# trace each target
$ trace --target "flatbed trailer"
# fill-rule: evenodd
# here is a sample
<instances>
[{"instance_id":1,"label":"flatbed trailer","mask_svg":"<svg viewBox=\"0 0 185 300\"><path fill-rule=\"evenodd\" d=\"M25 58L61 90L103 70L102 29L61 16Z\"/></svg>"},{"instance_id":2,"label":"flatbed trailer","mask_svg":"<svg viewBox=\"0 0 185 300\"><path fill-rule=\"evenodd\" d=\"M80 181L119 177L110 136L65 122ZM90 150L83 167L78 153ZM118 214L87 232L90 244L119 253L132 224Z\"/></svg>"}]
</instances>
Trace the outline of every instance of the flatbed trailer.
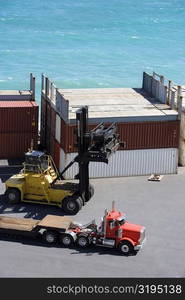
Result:
<instances>
[{"instance_id":1,"label":"flatbed trailer","mask_svg":"<svg viewBox=\"0 0 185 300\"><path fill-rule=\"evenodd\" d=\"M58 233L62 233L66 231L72 222L70 218L63 216L65 217L51 215L47 215L41 220L36 220L29 218L30 219L22 218L17 218L4 216L0 216L0 233L15 234L33 237L42 236L44 237L48 232L52 231Z\"/></svg>"},{"instance_id":2,"label":"flatbed trailer","mask_svg":"<svg viewBox=\"0 0 185 300\"><path fill-rule=\"evenodd\" d=\"M0 216L0 234L5 233L32 237L39 238L48 244L52 245L58 243L65 247L69 247L73 245L78 247L85 248L91 245L114 248L118 249L120 253L126 255L138 251L144 243L145 239L145 227L140 225L130 223L126 221L125 214L114 209L114 200L111 212L106 210L99 227L94 220L84 225L77 223L70 218L66 216L46 215L42 220L38 220L22 218L15 218L4 216Z\"/></svg>"}]
</instances>

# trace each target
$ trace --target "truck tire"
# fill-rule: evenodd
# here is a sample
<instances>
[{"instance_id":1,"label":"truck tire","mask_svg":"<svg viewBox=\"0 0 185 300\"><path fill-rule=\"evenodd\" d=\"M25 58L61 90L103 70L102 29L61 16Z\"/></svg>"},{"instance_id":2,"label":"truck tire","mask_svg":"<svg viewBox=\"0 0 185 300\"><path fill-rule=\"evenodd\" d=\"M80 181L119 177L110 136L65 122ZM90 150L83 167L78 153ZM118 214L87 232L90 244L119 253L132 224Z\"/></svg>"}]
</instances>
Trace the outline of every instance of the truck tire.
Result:
<instances>
[{"instance_id":1,"label":"truck tire","mask_svg":"<svg viewBox=\"0 0 185 300\"><path fill-rule=\"evenodd\" d=\"M62 202L62 209L63 209L65 213L72 215L74 215L78 213L78 211L80 211L83 205L82 199L80 197L76 196L67 196L69 197L64 198Z\"/></svg>"},{"instance_id":2,"label":"truck tire","mask_svg":"<svg viewBox=\"0 0 185 300\"><path fill-rule=\"evenodd\" d=\"M58 234L56 232L52 231L45 231L43 234L43 238L44 242L45 242L50 245L53 245L57 243L58 238Z\"/></svg>"},{"instance_id":3,"label":"truck tire","mask_svg":"<svg viewBox=\"0 0 185 300\"><path fill-rule=\"evenodd\" d=\"M94 189L93 185L90 184L89 187L89 193L88 198L85 199L86 203L87 202L93 197L94 193Z\"/></svg>"},{"instance_id":4,"label":"truck tire","mask_svg":"<svg viewBox=\"0 0 185 300\"><path fill-rule=\"evenodd\" d=\"M7 202L14 204L19 203L21 199L21 194L19 190L15 188L8 188L5 193L5 198Z\"/></svg>"},{"instance_id":5,"label":"truck tire","mask_svg":"<svg viewBox=\"0 0 185 300\"><path fill-rule=\"evenodd\" d=\"M77 242L76 240L77 245L81 248L85 248L89 246L89 240L87 236L83 235L79 235L77 238Z\"/></svg>"},{"instance_id":6,"label":"truck tire","mask_svg":"<svg viewBox=\"0 0 185 300\"><path fill-rule=\"evenodd\" d=\"M61 244L65 247L71 247L73 245L74 241L71 235L69 234L63 234L60 239Z\"/></svg>"},{"instance_id":7,"label":"truck tire","mask_svg":"<svg viewBox=\"0 0 185 300\"><path fill-rule=\"evenodd\" d=\"M133 253L134 252L134 248L132 244L128 241L124 241L120 243L118 247L119 252L124 255L128 255Z\"/></svg>"}]
</instances>

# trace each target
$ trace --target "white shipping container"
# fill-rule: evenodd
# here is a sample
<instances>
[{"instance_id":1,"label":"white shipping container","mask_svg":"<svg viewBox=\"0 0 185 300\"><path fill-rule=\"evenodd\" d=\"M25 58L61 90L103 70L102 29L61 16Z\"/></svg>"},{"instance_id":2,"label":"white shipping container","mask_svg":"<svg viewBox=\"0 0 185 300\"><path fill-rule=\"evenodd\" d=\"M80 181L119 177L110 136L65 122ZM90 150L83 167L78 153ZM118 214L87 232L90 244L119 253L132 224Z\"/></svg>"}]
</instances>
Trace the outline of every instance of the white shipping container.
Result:
<instances>
[{"instance_id":1,"label":"white shipping container","mask_svg":"<svg viewBox=\"0 0 185 300\"><path fill-rule=\"evenodd\" d=\"M55 134L55 138L58 142L59 144L61 141L61 119L59 115L57 113L56 115L56 123Z\"/></svg>"},{"instance_id":2,"label":"white shipping container","mask_svg":"<svg viewBox=\"0 0 185 300\"><path fill-rule=\"evenodd\" d=\"M177 173L178 161L178 148L164 148L160 149L155 149L133 150L128 150L118 151L114 154L111 157L108 164L97 162L90 162L89 173L91 178L106 177L132 176L141 175L149 175L153 173L160 174L170 174ZM62 171L67 164L78 154L76 153L69 153L65 154L62 148L60 154L60 171ZM73 179L78 172L78 164L74 163L66 172L63 176L67 179Z\"/></svg>"}]
</instances>

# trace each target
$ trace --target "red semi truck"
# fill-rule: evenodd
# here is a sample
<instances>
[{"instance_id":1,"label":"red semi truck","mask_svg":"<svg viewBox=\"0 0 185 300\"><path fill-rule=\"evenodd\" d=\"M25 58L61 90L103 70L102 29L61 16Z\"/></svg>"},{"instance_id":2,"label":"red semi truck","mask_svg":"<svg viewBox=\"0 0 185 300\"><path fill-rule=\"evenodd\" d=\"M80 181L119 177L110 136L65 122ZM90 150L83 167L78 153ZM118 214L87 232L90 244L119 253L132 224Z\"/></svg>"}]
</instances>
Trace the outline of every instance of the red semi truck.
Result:
<instances>
[{"instance_id":1,"label":"red semi truck","mask_svg":"<svg viewBox=\"0 0 185 300\"><path fill-rule=\"evenodd\" d=\"M0 233L16 234L42 238L47 244L54 244L58 242L62 244L65 247L75 246L76 245L82 248L85 248L91 245L108 247L118 249L121 254L126 255L136 252L141 248L145 240L145 227L127 222L124 214L114 209L114 203L111 211L106 210L101 222L100 227L96 225L94 220L86 225L82 225L73 221L68 217L48 215L41 220L38 220L0 216Z\"/></svg>"}]
</instances>

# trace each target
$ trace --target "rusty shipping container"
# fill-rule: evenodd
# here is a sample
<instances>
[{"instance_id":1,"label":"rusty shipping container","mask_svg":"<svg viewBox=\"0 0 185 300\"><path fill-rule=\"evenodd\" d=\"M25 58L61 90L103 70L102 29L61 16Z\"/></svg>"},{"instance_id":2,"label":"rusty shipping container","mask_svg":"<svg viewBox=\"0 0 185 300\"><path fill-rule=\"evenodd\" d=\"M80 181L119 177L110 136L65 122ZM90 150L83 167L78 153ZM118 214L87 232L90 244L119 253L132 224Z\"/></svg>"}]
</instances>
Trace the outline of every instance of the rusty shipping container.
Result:
<instances>
[{"instance_id":1,"label":"rusty shipping container","mask_svg":"<svg viewBox=\"0 0 185 300\"><path fill-rule=\"evenodd\" d=\"M35 133L30 133L19 132L15 133L0 133L0 159L23 158L26 151L27 152L31 145L32 144L35 150L36 148L37 150L38 135L35 131Z\"/></svg>"},{"instance_id":2,"label":"rusty shipping container","mask_svg":"<svg viewBox=\"0 0 185 300\"><path fill-rule=\"evenodd\" d=\"M35 132L35 134L38 130L38 105L33 101L0 101L0 132L2 133L29 132Z\"/></svg>"},{"instance_id":3,"label":"rusty shipping container","mask_svg":"<svg viewBox=\"0 0 185 300\"><path fill-rule=\"evenodd\" d=\"M169 121L165 122L140 122L134 123L136 122L124 123L118 123L118 130L119 136L121 141L125 142L124 150L148 149L165 148L178 148L179 144L180 121ZM61 118L61 136L60 143L63 150L67 153L76 152L77 150L75 146L75 134L76 126L66 124ZM94 128L97 124L89 125L89 129ZM120 150L123 150L123 147L120 147Z\"/></svg>"},{"instance_id":4,"label":"rusty shipping container","mask_svg":"<svg viewBox=\"0 0 185 300\"><path fill-rule=\"evenodd\" d=\"M5 159L14 158L18 158L23 157L25 152L33 145L34 148L37 149L38 137L38 105L33 101L21 101L17 100L13 101L7 101L1 100L0 103L0 159L5 158Z\"/></svg>"}]
</instances>

